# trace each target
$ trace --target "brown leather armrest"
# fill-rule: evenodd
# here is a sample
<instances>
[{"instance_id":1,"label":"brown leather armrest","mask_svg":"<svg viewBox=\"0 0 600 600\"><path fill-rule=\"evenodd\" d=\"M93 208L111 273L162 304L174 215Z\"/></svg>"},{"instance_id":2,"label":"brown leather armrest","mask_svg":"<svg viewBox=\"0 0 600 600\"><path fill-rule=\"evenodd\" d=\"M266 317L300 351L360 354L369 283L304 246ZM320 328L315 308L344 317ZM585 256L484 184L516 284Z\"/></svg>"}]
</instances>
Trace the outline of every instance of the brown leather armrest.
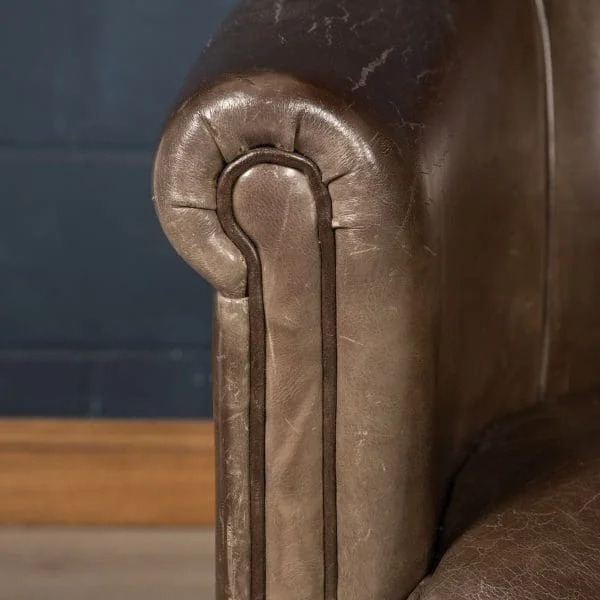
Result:
<instances>
[{"instance_id":1,"label":"brown leather armrest","mask_svg":"<svg viewBox=\"0 0 600 600\"><path fill-rule=\"evenodd\" d=\"M426 472L433 362L432 257L414 204L415 182L394 144L338 97L288 76L268 72L229 77L200 90L181 106L168 123L156 155L154 185L156 206L164 229L180 254L218 290L217 337L223 340L239 334L223 329L240 328L240 320L248 318L247 339L248 362L234 358L233 348L217 364L218 380L216 412L225 456L238 455L240 471L246 469L239 447L250 452L250 495L262 497L247 509L255 531L234 561L250 566L255 583L262 575L277 598L287 598L299 586L312 599L325 584L343 591L345 599L412 585L425 568L433 529L433 502ZM233 398L239 398L243 378L248 410L234 415L247 421L250 437L241 429L229 430ZM247 515L237 514L239 533L229 540L223 532L221 554L239 541ZM221 508L231 519L230 492L223 490ZM219 469L224 483L232 462L225 457ZM408 427L412 434L400 440L397 434ZM238 325L231 325L231 311L236 312ZM238 563L234 584L240 586ZM323 555L324 539L330 545Z\"/></svg>"},{"instance_id":2,"label":"brown leather armrest","mask_svg":"<svg viewBox=\"0 0 600 600\"><path fill-rule=\"evenodd\" d=\"M532 373L538 342L530 335L540 311L539 262L542 254L538 210L543 211L543 120L538 118L540 101L533 33L518 44L497 43L516 28L531 26L531 7L520 2L490 4L472 0L423 2L380 0L375 7L369 2L251 0L240 4L200 59L163 133L154 166L154 197L161 223L177 251L217 289L215 328L215 415L219 445L218 597L251 600L382 600L405 597L426 570L435 529L437 489L472 432L505 408L512 389L528 385L521 373ZM476 344L462 353L461 343L493 335L498 342L483 353ZM486 64L471 59L474 45L486 50ZM433 430L436 417L439 463L435 464ZM499 97L509 118L496 118ZM481 394L492 389L489 402L480 409ZM463 312L465 289L469 291L468 319ZM435 399L436 374L445 392ZM478 352L478 374L467 359ZM516 237L511 227L517 217L522 225ZM486 276L489 264L494 266L493 286ZM438 280L460 282L438 289ZM481 243L481 236L491 236L496 245ZM501 362L514 353L514 367ZM502 383L497 376L499 362L503 365Z\"/></svg>"}]
</instances>

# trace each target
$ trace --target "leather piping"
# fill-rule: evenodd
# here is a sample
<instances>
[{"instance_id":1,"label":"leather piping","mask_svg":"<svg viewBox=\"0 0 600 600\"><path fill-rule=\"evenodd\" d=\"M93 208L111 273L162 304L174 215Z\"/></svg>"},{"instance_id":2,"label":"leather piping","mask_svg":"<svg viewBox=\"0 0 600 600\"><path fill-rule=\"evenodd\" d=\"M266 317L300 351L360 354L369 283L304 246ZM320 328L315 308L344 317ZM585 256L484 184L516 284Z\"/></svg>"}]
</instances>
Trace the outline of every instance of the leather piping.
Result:
<instances>
[{"instance_id":1,"label":"leather piping","mask_svg":"<svg viewBox=\"0 0 600 600\"><path fill-rule=\"evenodd\" d=\"M553 301L554 279L556 255L556 228L555 221L556 203L555 199L556 161L556 144L554 78L550 29L544 0L533 0L536 14L543 59L544 91L545 144L546 148L546 175L545 186L546 200L544 217L546 229L543 262L543 294L541 355L538 385L538 400L546 399L551 345L552 341L551 321L553 309Z\"/></svg>"},{"instance_id":2,"label":"leather piping","mask_svg":"<svg viewBox=\"0 0 600 600\"><path fill-rule=\"evenodd\" d=\"M299 170L307 177L316 204L317 216L317 229L321 258L321 293L323 429L322 433L323 453L323 532L324 600L336 600L338 579L337 537L336 458L337 368L336 269L335 235L332 226L332 209L330 195L318 168L312 161L301 155L269 147L262 147L250 151L227 166L220 177L217 190L217 213L223 229L243 255L247 266L247 293L249 300L250 338L250 411L249 418L250 546L251 559L250 578L250 600L266 600L266 510L265 506L266 488L265 439L266 409L266 327L263 297L261 261L257 249L235 219L233 203L233 193L237 180L249 169L259 164L270 163Z\"/></svg>"}]
</instances>

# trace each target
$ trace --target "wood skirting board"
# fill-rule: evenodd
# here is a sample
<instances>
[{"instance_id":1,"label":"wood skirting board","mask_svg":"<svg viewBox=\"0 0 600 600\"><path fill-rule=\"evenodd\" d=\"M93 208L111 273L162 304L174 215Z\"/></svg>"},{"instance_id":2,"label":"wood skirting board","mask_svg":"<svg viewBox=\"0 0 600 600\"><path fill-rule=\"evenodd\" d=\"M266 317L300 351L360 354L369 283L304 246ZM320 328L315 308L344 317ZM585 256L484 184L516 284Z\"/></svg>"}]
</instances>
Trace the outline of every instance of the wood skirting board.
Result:
<instances>
[{"instance_id":1,"label":"wood skirting board","mask_svg":"<svg viewBox=\"0 0 600 600\"><path fill-rule=\"evenodd\" d=\"M187 525L206 526L214 524L215 504L213 423L200 421L0 419L0 525L8 525Z\"/></svg>"}]
</instances>

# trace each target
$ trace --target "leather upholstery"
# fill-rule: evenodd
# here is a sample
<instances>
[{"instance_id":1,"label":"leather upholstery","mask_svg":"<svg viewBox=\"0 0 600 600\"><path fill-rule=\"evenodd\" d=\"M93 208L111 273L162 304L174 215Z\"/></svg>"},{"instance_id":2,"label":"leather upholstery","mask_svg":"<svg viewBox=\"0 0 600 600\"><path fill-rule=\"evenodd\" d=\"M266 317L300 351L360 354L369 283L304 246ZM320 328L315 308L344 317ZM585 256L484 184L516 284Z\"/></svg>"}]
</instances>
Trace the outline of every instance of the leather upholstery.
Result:
<instances>
[{"instance_id":1,"label":"leather upholstery","mask_svg":"<svg viewBox=\"0 0 600 600\"><path fill-rule=\"evenodd\" d=\"M430 579L419 586L410 600L521 600L572 599L591 600L600 597L600 402L597 396L592 398L566 399L559 403L546 404L510 418L492 428L479 444L479 449L469 460L457 479L444 525L444 554Z\"/></svg>"},{"instance_id":2,"label":"leather upholstery","mask_svg":"<svg viewBox=\"0 0 600 600\"><path fill-rule=\"evenodd\" d=\"M255 242L261 259L267 334L267 397L266 461L268 465L266 487L267 516L266 521L268 578L266 596L276 598L298 597L315 598L323 588L322 546L323 542L323 511L321 471L322 457L322 388L320 290L320 266L315 204L305 176L293 169L274 165L263 164L252 168L240 177L234 191L234 209L239 224ZM289 368L300 364L302 368Z\"/></svg>"},{"instance_id":3,"label":"leather upholstery","mask_svg":"<svg viewBox=\"0 0 600 600\"><path fill-rule=\"evenodd\" d=\"M457 62L444 80L443 103L437 106L432 130L426 134L428 196L434 207L438 240L440 300L436 412L436 463L440 502L448 481L475 437L496 418L537 402L541 380L544 318L547 177L544 66L539 24L533 1L462 3L455 19L460 45Z\"/></svg>"},{"instance_id":4,"label":"leather upholstery","mask_svg":"<svg viewBox=\"0 0 600 600\"><path fill-rule=\"evenodd\" d=\"M437 387L445 392L436 396L436 467L440 502L444 487L468 447L471 439L496 417L536 402L542 375L542 329L544 324L547 181L544 54L535 3L522 1L432 0L421 2L380 0L376 6L358 0L313 2L306 0L280 3L276 0L247 0L236 9L198 61L181 97L186 98L228 73L247 73L273 69L334 92L343 105L350 105L399 151L403 194L412 198L411 218L424 236L424 246L436 264L439 291L432 311L439 324L437 350ZM336 145L324 129L314 140L326 149L315 162L348 160L350 145ZM348 199L360 197L361 189L378 185L376 176L367 184L362 170L339 181ZM345 217L360 226L360 219L377 217L369 208L348 201ZM335 202L337 181L329 184Z\"/></svg>"},{"instance_id":5,"label":"leather upholstery","mask_svg":"<svg viewBox=\"0 0 600 600\"><path fill-rule=\"evenodd\" d=\"M350 600L368 595L384 598L399 587L408 590L415 585L426 566L434 530L435 504L429 478L434 365L433 258L416 202L417 184L398 158L398 148L338 98L282 75L260 74L220 81L196 94L175 112L166 128L156 156L154 175L155 202L162 225L179 253L227 298L246 295L244 261L216 220L216 186L223 166L257 146L272 146L310 158L316 164L332 198L332 227L336 231L338 330L336 335L339 391L337 398L337 503L339 594ZM310 237L273 230L274 223L310 231L311 211L301 209L293 220L282 219L301 183L298 175L282 176L282 170L262 165L241 178L234 189L234 208L241 225L256 242L263 264L268 359L267 364L267 529L275 532L267 544L267 590L284 600L304 589L308 599L318 585L323 539L314 558L299 560L320 534L316 498L320 482L309 469L319 458L319 423L310 407L318 403L319 367L312 362L317 347L313 335L319 326L315 309L319 286L314 285L314 257L310 259ZM399 449L395 431L410 425ZM257 173L274 175L273 181L259 181ZM213 225L207 237L202 229L207 219ZM294 349L294 344L308 345L300 356ZM398 352L381 352L382 341ZM412 494L403 494L407 480L411 481ZM288 433L295 428L300 431L296 442ZM289 373L298 373L290 390ZM224 503L236 500L225 494Z\"/></svg>"},{"instance_id":6,"label":"leather upholstery","mask_svg":"<svg viewBox=\"0 0 600 600\"><path fill-rule=\"evenodd\" d=\"M165 128L154 162L154 201L165 232L181 256L217 289L216 349L215 416L225 434L220 440L221 522L219 600L383 600L406 597L427 570L437 528L452 479L482 431L497 420L557 395L599 387L600 325L598 314L600 241L596 195L598 52L594 51L600 20L597 0L377 0L243 0L198 61ZM317 194L302 170L267 161L244 172L232 188L234 219L252 242L256 265L249 263L219 217L219 189L229 169L258 150L306 160L314 167L331 207L330 230L335 236L335 266L325 270ZM424 591L433 599L464 589L469 593L489 575L486 563L478 563L471 579L460 579L474 548L456 542ZM256 580L258 560L248 528L256 534L256 494L248 494L248 474L258 480L254 451L266 448L264 504L266 531L264 586ZM253 423L257 385L251 374L260 360L264 350L265 430L261 440ZM539 548L532 536L522 540L514 527L506 530L505 548ZM335 394L335 436L323 408ZM487 549L486 526L475 527L472 540ZM252 334L264 319L266 329L262 347ZM238 430L225 420L245 406ZM333 339L336 373L324 353ZM252 272L259 264L260 302ZM574 442L578 425L560 434ZM549 496L531 494L531 502L549 503ZM498 574L511 558L498 558ZM506 476L518 486L518 472Z\"/></svg>"},{"instance_id":7,"label":"leather upholstery","mask_svg":"<svg viewBox=\"0 0 600 600\"><path fill-rule=\"evenodd\" d=\"M553 210L553 255L551 276L554 282L551 299L551 350L548 389L549 394L581 393L598 386L600 382L600 313L597 309L600 287L600 205L598 199L600 184L600 170L598 166L600 139L598 124L600 117L600 54L597 46L600 35L600 4L595 0L579 0L568 2L549 0L547 6L552 47L555 97L556 163L555 196Z\"/></svg>"},{"instance_id":8,"label":"leather upholstery","mask_svg":"<svg viewBox=\"0 0 600 600\"><path fill-rule=\"evenodd\" d=\"M213 381L215 434L220 443L216 444L216 467L220 475L217 481L217 515L216 524L217 588L223 598L247 599L250 576L249 488L248 457L249 438L248 425L249 381L249 338L248 299L227 298L216 292L214 304L213 353Z\"/></svg>"}]
</instances>

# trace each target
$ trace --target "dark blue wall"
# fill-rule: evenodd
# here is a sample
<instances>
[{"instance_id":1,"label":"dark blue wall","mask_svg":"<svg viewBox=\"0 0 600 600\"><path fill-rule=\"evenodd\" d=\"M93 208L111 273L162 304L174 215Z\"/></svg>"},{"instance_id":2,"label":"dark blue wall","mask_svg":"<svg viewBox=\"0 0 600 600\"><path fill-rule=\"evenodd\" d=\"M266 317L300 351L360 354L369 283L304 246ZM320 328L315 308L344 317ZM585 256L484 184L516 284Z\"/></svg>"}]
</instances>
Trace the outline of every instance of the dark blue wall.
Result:
<instances>
[{"instance_id":1,"label":"dark blue wall","mask_svg":"<svg viewBox=\"0 0 600 600\"><path fill-rule=\"evenodd\" d=\"M162 235L151 207L150 168L152 154L162 122L191 64L235 0L0 0L0 373L0 414L59 416L205 416L210 414L210 288L177 258Z\"/></svg>"}]
</instances>

